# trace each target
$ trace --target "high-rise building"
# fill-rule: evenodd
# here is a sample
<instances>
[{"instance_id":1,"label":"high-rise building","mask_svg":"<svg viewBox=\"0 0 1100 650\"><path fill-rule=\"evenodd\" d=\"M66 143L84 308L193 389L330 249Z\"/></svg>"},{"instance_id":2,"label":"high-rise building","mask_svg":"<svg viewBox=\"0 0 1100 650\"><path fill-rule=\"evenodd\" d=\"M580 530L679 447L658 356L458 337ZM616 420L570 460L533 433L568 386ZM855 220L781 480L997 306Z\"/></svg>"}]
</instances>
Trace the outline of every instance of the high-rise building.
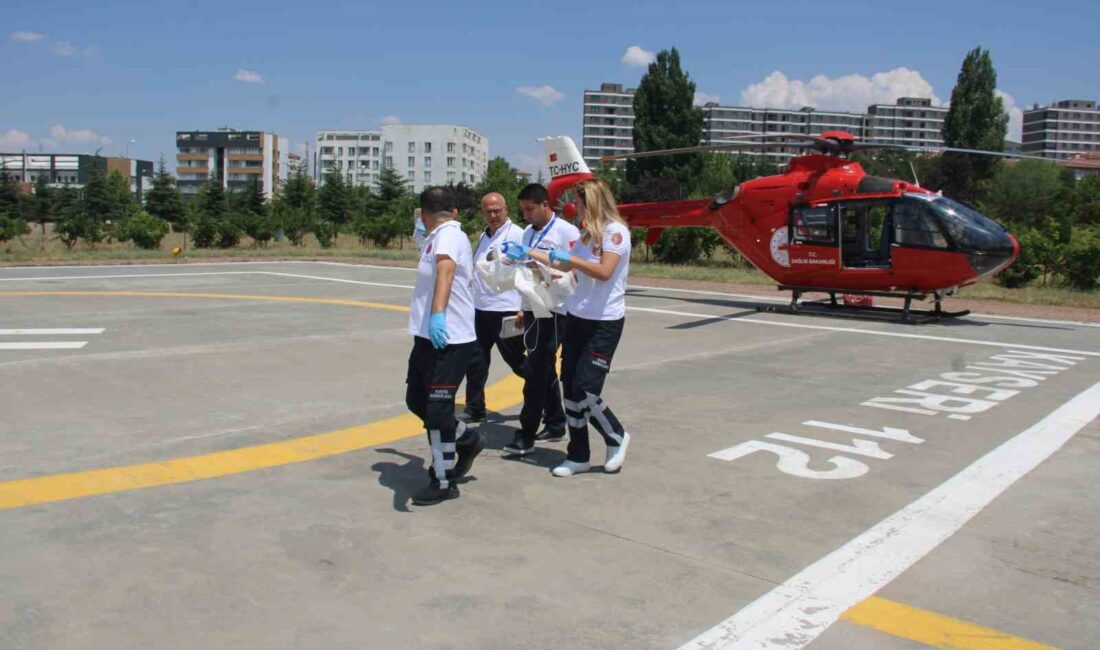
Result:
<instances>
[{"instance_id":1,"label":"high-rise building","mask_svg":"<svg viewBox=\"0 0 1100 650\"><path fill-rule=\"evenodd\" d=\"M383 168L393 168L408 184L413 191L418 192L429 186L453 183L475 184L484 178L489 160L489 141L487 137L468 127L456 125L385 125L377 131L322 131L317 133L313 173L322 184L326 173L341 173L350 184L374 186Z\"/></svg>"},{"instance_id":2,"label":"high-rise building","mask_svg":"<svg viewBox=\"0 0 1100 650\"><path fill-rule=\"evenodd\" d=\"M859 138L863 138L865 118L864 114L818 110L808 107L797 110L738 107L725 107L713 102L703 105L704 119L703 144L719 144L736 141L747 136L765 133L783 133L816 135L828 130L843 130ZM804 150L794 147L756 152L745 152L751 155L762 155L772 159L777 163L785 161Z\"/></svg>"},{"instance_id":3,"label":"high-rise building","mask_svg":"<svg viewBox=\"0 0 1100 650\"><path fill-rule=\"evenodd\" d=\"M177 184L182 195L193 195L213 175L227 191L242 191L259 180L263 195L269 199L278 188L281 181L287 177L289 146L287 139L272 133L224 128L213 131L180 131L176 133L177 147Z\"/></svg>"},{"instance_id":4,"label":"high-rise building","mask_svg":"<svg viewBox=\"0 0 1100 650\"><path fill-rule=\"evenodd\" d=\"M96 166L104 175L117 171L130 183L131 192L138 201L143 201L144 192L150 188L154 170L153 162L117 157L94 156L90 154L24 153L0 153L0 169L5 176L33 186L42 177L50 187L68 186L78 188L85 186Z\"/></svg>"},{"instance_id":5,"label":"high-rise building","mask_svg":"<svg viewBox=\"0 0 1100 650\"><path fill-rule=\"evenodd\" d=\"M1060 159L1065 159L1089 152L1100 151L1100 112L1095 101L1081 100L1063 100L1046 107L1035 106L1023 113L1023 134L1022 149L1024 153Z\"/></svg>"},{"instance_id":6,"label":"high-rise building","mask_svg":"<svg viewBox=\"0 0 1100 650\"><path fill-rule=\"evenodd\" d=\"M930 99L902 97L894 104L878 104L869 106L865 114L811 108L785 109L724 106L711 102L703 105L704 125L701 144L718 144L732 142L745 136L764 133L786 133L816 135L829 130L843 130L861 139L915 146L943 146L942 128L947 108L932 106ZM582 156L591 168L599 167L599 157L633 152L633 99L636 89L624 87L620 84L602 83L599 90L586 90L584 94ZM792 148L747 153L767 157L778 163L785 162L804 149Z\"/></svg>"},{"instance_id":7,"label":"high-rise building","mask_svg":"<svg viewBox=\"0 0 1100 650\"><path fill-rule=\"evenodd\" d=\"M602 83L599 90L585 90L583 102L583 123L582 156L590 168L595 169L600 165L599 158L603 156L624 154L633 152L633 125L634 121L633 100L636 89L624 88L622 84Z\"/></svg>"},{"instance_id":8,"label":"high-rise building","mask_svg":"<svg viewBox=\"0 0 1100 650\"><path fill-rule=\"evenodd\" d=\"M930 98L901 97L895 104L876 104L868 107L864 138L871 141L909 146L930 147L944 146L942 131L948 108L932 106Z\"/></svg>"}]
</instances>

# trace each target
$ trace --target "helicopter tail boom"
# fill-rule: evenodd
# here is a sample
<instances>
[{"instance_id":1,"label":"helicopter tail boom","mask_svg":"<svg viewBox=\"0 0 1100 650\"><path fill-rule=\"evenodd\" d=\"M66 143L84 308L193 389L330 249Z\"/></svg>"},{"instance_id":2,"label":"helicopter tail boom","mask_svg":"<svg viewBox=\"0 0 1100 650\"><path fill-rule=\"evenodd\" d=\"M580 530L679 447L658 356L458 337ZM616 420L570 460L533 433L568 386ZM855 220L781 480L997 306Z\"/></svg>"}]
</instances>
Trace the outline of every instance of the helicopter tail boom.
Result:
<instances>
[{"instance_id":1,"label":"helicopter tail boom","mask_svg":"<svg viewBox=\"0 0 1100 650\"><path fill-rule=\"evenodd\" d=\"M716 225L715 214L711 209L712 199L695 199L689 200L648 203L624 204L618 206L619 211L631 227L659 228L678 227L712 227Z\"/></svg>"}]
</instances>

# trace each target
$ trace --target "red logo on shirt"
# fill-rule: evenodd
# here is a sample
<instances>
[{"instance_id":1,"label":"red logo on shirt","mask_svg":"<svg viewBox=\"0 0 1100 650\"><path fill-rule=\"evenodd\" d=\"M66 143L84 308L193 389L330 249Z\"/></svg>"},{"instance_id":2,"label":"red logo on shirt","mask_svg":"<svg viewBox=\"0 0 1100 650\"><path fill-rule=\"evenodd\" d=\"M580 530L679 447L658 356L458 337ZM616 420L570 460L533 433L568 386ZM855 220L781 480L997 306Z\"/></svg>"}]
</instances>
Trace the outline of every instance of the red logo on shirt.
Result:
<instances>
[{"instance_id":1,"label":"red logo on shirt","mask_svg":"<svg viewBox=\"0 0 1100 650\"><path fill-rule=\"evenodd\" d=\"M612 234L611 240L614 245L618 245L622 243L622 234L617 232Z\"/></svg>"},{"instance_id":2,"label":"red logo on shirt","mask_svg":"<svg viewBox=\"0 0 1100 650\"><path fill-rule=\"evenodd\" d=\"M571 240L573 241L569 241L568 246L571 250L574 247L577 242L577 240Z\"/></svg>"},{"instance_id":3,"label":"red logo on shirt","mask_svg":"<svg viewBox=\"0 0 1100 650\"><path fill-rule=\"evenodd\" d=\"M431 253L432 247L434 245L430 244L426 247L425 252L426 253Z\"/></svg>"}]
</instances>

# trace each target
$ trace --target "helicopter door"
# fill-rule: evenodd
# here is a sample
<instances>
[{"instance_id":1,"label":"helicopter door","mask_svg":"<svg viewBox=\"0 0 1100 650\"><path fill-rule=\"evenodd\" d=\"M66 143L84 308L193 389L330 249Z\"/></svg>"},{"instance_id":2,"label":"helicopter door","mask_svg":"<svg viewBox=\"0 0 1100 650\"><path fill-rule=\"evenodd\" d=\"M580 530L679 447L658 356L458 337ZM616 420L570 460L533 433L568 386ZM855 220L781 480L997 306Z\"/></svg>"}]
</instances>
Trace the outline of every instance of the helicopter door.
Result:
<instances>
[{"instance_id":1,"label":"helicopter door","mask_svg":"<svg viewBox=\"0 0 1100 650\"><path fill-rule=\"evenodd\" d=\"M793 205L789 215L789 258L793 263L802 264L828 265L836 269L837 225L837 212L834 205Z\"/></svg>"},{"instance_id":2,"label":"helicopter door","mask_svg":"<svg viewBox=\"0 0 1100 650\"><path fill-rule=\"evenodd\" d=\"M891 268L891 246L893 235L891 208L891 200L867 200L865 201L847 201L840 204L839 209L840 216L842 261L844 268L861 269L876 269Z\"/></svg>"}]
</instances>

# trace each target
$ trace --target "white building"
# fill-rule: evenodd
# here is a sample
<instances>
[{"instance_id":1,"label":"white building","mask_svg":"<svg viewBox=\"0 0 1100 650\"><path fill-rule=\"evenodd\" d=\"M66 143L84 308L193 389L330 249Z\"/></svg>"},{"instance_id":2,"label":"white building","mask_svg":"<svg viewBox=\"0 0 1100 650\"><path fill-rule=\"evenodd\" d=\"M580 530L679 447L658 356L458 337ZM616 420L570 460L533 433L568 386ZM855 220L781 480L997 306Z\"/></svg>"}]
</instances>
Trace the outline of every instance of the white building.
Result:
<instances>
[{"instance_id":1,"label":"white building","mask_svg":"<svg viewBox=\"0 0 1100 650\"><path fill-rule=\"evenodd\" d=\"M374 186L383 168L391 167L407 180L411 189L418 192L429 186L453 183L475 184L484 178L489 160L489 142L487 137L469 127L454 125L386 125L377 131L322 131L317 133L313 173L321 183L326 172L335 168L350 184Z\"/></svg>"},{"instance_id":2,"label":"white building","mask_svg":"<svg viewBox=\"0 0 1100 650\"><path fill-rule=\"evenodd\" d=\"M1061 100L1047 107L1037 105L1023 113L1023 136L1022 149L1025 153L1060 159L1067 159L1100 150L1100 112L1094 100Z\"/></svg>"},{"instance_id":3,"label":"white building","mask_svg":"<svg viewBox=\"0 0 1100 650\"><path fill-rule=\"evenodd\" d=\"M878 104L869 106L866 113L854 113L813 108L789 109L725 106L710 102L701 107L704 115L704 127L700 144L719 144L762 133L786 133L816 135L829 130L847 131L859 139L915 146L943 146L942 129L947 108L932 106L930 99L901 97L895 104ZM591 168L599 168L599 157L633 152L633 99L636 89L624 87L620 84L602 83L599 90L586 90L584 94L582 155ZM805 150L792 147L758 152L747 152L751 155L765 156L777 163L782 163Z\"/></svg>"}]
</instances>

